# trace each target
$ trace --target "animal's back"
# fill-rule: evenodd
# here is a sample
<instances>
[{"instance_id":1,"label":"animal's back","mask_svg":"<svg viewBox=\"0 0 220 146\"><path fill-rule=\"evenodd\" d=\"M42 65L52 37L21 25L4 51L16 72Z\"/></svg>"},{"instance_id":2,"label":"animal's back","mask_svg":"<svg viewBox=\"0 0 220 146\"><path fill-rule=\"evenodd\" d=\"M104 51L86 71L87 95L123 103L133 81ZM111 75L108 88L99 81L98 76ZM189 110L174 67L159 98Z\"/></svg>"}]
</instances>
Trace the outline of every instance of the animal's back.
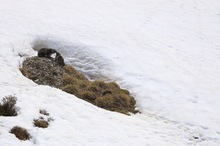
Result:
<instances>
[{"instance_id":1,"label":"animal's back","mask_svg":"<svg viewBox=\"0 0 220 146\"><path fill-rule=\"evenodd\" d=\"M39 50L38 53L38 57L49 57L47 58L51 57L52 54L57 52L56 51L56 50L48 48L43 48Z\"/></svg>"}]
</instances>

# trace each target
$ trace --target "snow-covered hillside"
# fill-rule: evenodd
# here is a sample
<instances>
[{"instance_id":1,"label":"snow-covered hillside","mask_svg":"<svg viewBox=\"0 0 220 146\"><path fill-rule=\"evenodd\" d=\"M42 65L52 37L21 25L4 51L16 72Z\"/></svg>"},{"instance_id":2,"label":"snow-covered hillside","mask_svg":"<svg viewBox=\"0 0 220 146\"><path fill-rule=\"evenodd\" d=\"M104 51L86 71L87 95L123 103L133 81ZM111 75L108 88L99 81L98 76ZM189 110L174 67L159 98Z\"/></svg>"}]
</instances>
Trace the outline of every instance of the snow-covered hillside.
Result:
<instances>
[{"instance_id":1,"label":"snow-covered hillside","mask_svg":"<svg viewBox=\"0 0 220 146\"><path fill-rule=\"evenodd\" d=\"M1 1L0 10L0 98L11 94L18 98L16 105L19 111L18 117L6 117L0 116L0 146L22 145L57 146L63 145L70 146L74 145L79 146L103 145L120 146L136 145L141 146L189 145L204 146L220 146L220 21L220 0L214 0L129 0L24 0L20 1L14 0ZM86 75L95 79L100 78L117 82L124 88L129 89L137 101L137 108L143 113L130 116L104 110L90 104L60 90L46 86L39 86L26 78L19 72L19 67L25 57L38 54L31 47L40 45L55 48L64 56L66 63L72 64ZM38 109L46 109L53 120L47 129L40 129L33 126L33 119L40 117ZM26 128L32 136L31 141L20 141L13 135L9 133L10 129L17 125ZM21 59L18 54L25 55Z\"/></svg>"}]
</instances>

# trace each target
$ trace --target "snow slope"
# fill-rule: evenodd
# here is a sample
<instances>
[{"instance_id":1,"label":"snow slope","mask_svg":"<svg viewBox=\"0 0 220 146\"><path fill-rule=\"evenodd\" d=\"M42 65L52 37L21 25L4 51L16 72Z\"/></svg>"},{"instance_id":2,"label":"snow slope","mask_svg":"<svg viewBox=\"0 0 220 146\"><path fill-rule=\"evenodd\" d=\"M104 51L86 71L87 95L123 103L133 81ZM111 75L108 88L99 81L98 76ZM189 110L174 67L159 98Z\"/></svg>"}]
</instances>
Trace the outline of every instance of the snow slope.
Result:
<instances>
[{"instance_id":1,"label":"snow slope","mask_svg":"<svg viewBox=\"0 0 220 146\"><path fill-rule=\"evenodd\" d=\"M0 145L6 146L13 145L39 145L43 146L56 145L121 145L155 146L162 145L178 145L219 146L220 142L220 97L220 26L220 0L140 0L136 1L128 0L96 0L92 1L86 0L25 0L19 1L13 0L1 1L0 10L0 60L1 64L0 73L0 98L10 94L18 97L19 116L15 117L0 117ZM37 85L22 76L18 69L23 59L19 57L18 53L29 56L37 55L32 46L43 45L57 49L65 56L65 61L75 66L85 74L95 79L99 77L118 82L121 86L130 90L137 100L137 105L142 114L127 116L97 108L73 96L51 87ZM41 108L46 109L54 120L48 129L40 129L33 127L32 120L40 116L38 112ZM31 141L21 142L8 132L15 124L28 129L32 136Z\"/></svg>"}]
</instances>

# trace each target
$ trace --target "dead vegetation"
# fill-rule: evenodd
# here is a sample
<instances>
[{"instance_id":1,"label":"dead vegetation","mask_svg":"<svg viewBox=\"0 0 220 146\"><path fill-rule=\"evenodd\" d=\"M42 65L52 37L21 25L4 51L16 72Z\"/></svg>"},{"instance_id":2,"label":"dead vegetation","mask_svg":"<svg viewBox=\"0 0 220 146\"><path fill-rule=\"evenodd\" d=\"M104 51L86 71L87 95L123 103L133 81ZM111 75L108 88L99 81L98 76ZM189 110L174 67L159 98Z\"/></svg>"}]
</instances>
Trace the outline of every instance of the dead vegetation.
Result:
<instances>
[{"instance_id":1,"label":"dead vegetation","mask_svg":"<svg viewBox=\"0 0 220 146\"><path fill-rule=\"evenodd\" d=\"M23 63L21 68L20 69L23 75L32 80L36 83L39 84L43 85L47 85L59 88L60 87L62 86L63 70L61 66L57 65L53 58L48 58L30 57L32 58L27 58Z\"/></svg>"},{"instance_id":2,"label":"dead vegetation","mask_svg":"<svg viewBox=\"0 0 220 146\"><path fill-rule=\"evenodd\" d=\"M30 139L30 135L27 131L27 130L21 127L17 126L13 127L10 131L10 133L14 134L18 139L23 140L29 140Z\"/></svg>"},{"instance_id":3,"label":"dead vegetation","mask_svg":"<svg viewBox=\"0 0 220 146\"><path fill-rule=\"evenodd\" d=\"M43 128L47 128L49 126L49 122L43 119L34 119L34 122L33 122L36 127Z\"/></svg>"},{"instance_id":4,"label":"dead vegetation","mask_svg":"<svg viewBox=\"0 0 220 146\"><path fill-rule=\"evenodd\" d=\"M46 110L42 109L41 110L40 108L39 113L43 115L49 116L49 114Z\"/></svg>"},{"instance_id":5,"label":"dead vegetation","mask_svg":"<svg viewBox=\"0 0 220 146\"><path fill-rule=\"evenodd\" d=\"M21 69L22 74L37 83L43 85L48 85L59 88L66 92L74 95L99 107L112 111L114 111L126 114L130 113L136 113L135 106L135 102L134 98L130 95L129 91L120 88L118 84L114 82L106 83L103 81L90 81L83 75L73 68L72 66L66 65L63 67L57 66L53 59L34 57L32 57L25 60Z\"/></svg>"},{"instance_id":6,"label":"dead vegetation","mask_svg":"<svg viewBox=\"0 0 220 146\"><path fill-rule=\"evenodd\" d=\"M38 119L34 119L33 122L33 123L35 127L44 128L48 128L50 121L53 121L53 119L47 116L51 115L44 109L40 109L39 112L41 115ZM46 119L48 120L45 120Z\"/></svg>"},{"instance_id":7,"label":"dead vegetation","mask_svg":"<svg viewBox=\"0 0 220 146\"><path fill-rule=\"evenodd\" d=\"M3 98L0 104L0 116L17 116L17 112L15 108L15 106L17 99L16 97L9 95L11 96L7 96Z\"/></svg>"}]
</instances>

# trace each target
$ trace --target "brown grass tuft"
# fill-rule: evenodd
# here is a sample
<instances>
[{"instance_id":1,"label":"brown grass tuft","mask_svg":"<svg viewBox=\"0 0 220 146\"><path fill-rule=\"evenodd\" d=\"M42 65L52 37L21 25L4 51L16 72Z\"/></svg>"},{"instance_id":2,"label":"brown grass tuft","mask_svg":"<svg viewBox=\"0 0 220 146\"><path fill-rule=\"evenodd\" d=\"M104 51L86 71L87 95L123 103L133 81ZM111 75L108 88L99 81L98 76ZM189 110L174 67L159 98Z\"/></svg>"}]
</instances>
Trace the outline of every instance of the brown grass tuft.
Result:
<instances>
[{"instance_id":1,"label":"brown grass tuft","mask_svg":"<svg viewBox=\"0 0 220 146\"><path fill-rule=\"evenodd\" d=\"M64 65L64 70L66 74L70 75L75 78L81 80L88 80L85 76L81 74L71 66L70 65L66 65L65 67Z\"/></svg>"},{"instance_id":2,"label":"brown grass tuft","mask_svg":"<svg viewBox=\"0 0 220 146\"><path fill-rule=\"evenodd\" d=\"M109 89L120 89L120 88L118 84L114 82L108 82L110 83L106 83Z\"/></svg>"},{"instance_id":3,"label":"brown grass tuft","mask_svg":"<svg viewBox=\"0 0 220 146\"><path fill-rule=\"evenodd\" d=\"M96 99L96 94L94 92L88 91L82 91L82 92L79 97L82 99L92 102L93 101Z\"/></svg>"},{"instance_id":4,"label":"brown grass tuft","mask_svg":"<svg viewBox=\"0 0 220 146\"><path fill-rule=\"evenodd\" d=\"M30 135L27 131L27 130L21 127L17 126L13 127L10 131L10 133L14 134L18 139L22 140L26 140L30 139Z\"/></svg>"},{"instance_id":5,"label":"brown grass tuft","mask_svg":"<svg viewBox=\"0 0 220 146\"><path fill-rule=\"evenodd\" d=\"M75 78L68 75L64 75L63 80L63 86L65 86L69 84L77 84L78 83L78 79Z\"/></svg>"},{"instance_id":6,"label":"brown grass tuft","mask_svg":"<svg viewBox=\"0 0 220 146\"><path fill-rule=\"evenodd\" d=\"M99 107L107 109L113 111L115 111L126 114L129 112L137 113L136 112L136 111L134 107L135 103L135 100L131 97L125 94L106 94L106 95L99 97L98 96L95 100L95 105L97 105Z\"/></svg>"},{"instance_id":7,"label":"brown grass tuft","mask_svg":"<svg viewBox=\"0 0 220 146\"><path fill-rule=\"evenodd\" d=\"M104 95L106 96L98 97L97 97L95 101L95 105L97 105L99 107L110 110L113 110L114 100L114 98L113 97L109 95Z\"/></svg>"},{"instance_id":8,"label":"brown grass tuft","mask_svg":"<svg viewBox=\"0 0 220 146\"><path fill-rule=\"evenodd\" d=\"M79 80L78 83L79 88L85 90L89 85L90 87L90 82L85 80Z\"/></svg>"},{"instance_id":9,"label":"brown grass tuft","mask_svg":"<svg viewBox=\"0 0 220 146\"><path fill-rule=\"evenodd\" d=\"M46 110L42 109L41 110L40 108L39 113L44 115L49 116L49 114Z\"/></svg>"},{"instance_id":10,"label":"brown grass tuft","mask_svg":"<svg viewBox=\"0 0 220 146\"><path fill-rule=\"evenodd\" d=\"M99 87L95 86L94 84L90 84L86 89L88 91L89 91L93 92L97 94L100 93L101 93ZM101 95L102 94L100 94L100 95Z\"/></svg>"},{"instance_id":11,"label":"brown grass tuft","mask_svg":"<svg viewBox=\"0 0 220 146\"><path fill-rule=\"evenodd\" d=\"M43 128L47 128L49 125L48 121L47 121L43 119L34 119L34 124L36 127Z\"/></svg>"},{"instance_id":12,"label":"brown grass tuft","mask_svg":"<svg viewBox=\"0 0 220 146\"><path fill-rule=\"evenodd\" d=\"M124 94L120 94L116 96L115 97L115 104L117 107L124 108L129 108L130 105L131 107L131 99L128 95Z\"/></svg>"},{"instance_id":13,"label":"brown grass tuft","mask_svg":"<svg viewBox=\"0 0 220 146\"><path fill-rule=\"evenodd\" d=\"M76 96L78 96L80 92L80 89L78 85L69 84L61 88L62 90L68 93L72 94Z\"/></svg>"},{"instance_id":14,"label":"brown grass tuft","mask_svg":"<svg viewBox=\"0 0 220 146\"><path fill-rule=\"evenodd\" d=\"M125 95L130 95L130 92L128 90L124 89L120 89L120 92L118 93L127 94Z\"/></svg>"},{"instance_id":15,"label":"brown grass tuft","mask_svg":"<svg viewBox=\"0 0 220 146\"><path fill-rule=\"evenodd\" d=\"M108 88L107 84L103 81L99 81L101 80L92 82L93 86L95 86L99 88L99 90L104 90Z\"/></svg>"}]
</instances>

